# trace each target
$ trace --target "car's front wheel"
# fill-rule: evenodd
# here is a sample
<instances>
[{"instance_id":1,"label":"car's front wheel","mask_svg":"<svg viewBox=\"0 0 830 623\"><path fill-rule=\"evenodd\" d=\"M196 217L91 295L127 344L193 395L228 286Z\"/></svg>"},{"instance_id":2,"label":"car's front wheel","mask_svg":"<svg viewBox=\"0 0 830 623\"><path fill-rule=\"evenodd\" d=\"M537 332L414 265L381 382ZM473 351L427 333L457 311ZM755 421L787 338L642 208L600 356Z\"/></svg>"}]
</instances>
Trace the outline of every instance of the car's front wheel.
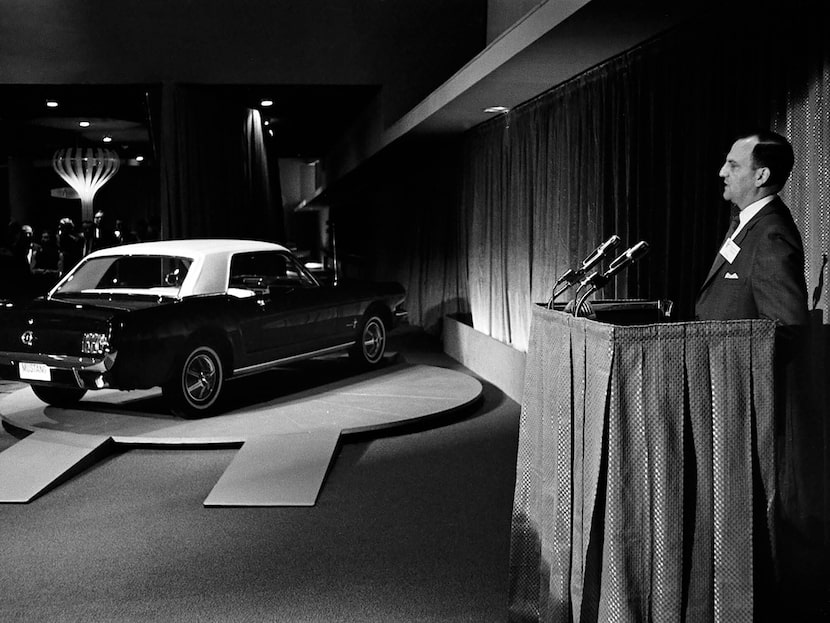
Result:
<instances>
[{"instance_id":1,"label":"car's front wheel","mask_svg":"<svg viewBox=\"0 0 830 623\"><path fill-rule=\"evenodd\" d=\"M223 389L225 380L224 366L217 350L207 344L189 348L176 364L173 377L161 388L173 414L187 418L197 418L212 414L217 406L217 402Z\"/></svg>"},{"instance_id":2,"label":"car's front wheel","mask_svg":"<svg viewBox=\"0 0 830 623\"><path fill-rule=\"evenodd\" d=\"M386 347L386 328L382 318L378 315L373 313L367 313L362 322L358 332L358 338L350 353L353 359L362 366L374 366L380 363L384 355Z\"/></svg>"},{"instance_id":3,"label":"car's front wheel","mask_svg":"<svg viewBox=\"0 0 830 623\"><path fill-rule=\"evenodd\" d=\"M52 406L60 407L64 408L71 407L78 403L85 394L87 390L79 388L70 388L36 385L32 385L31 388L35 395L42 401Z\"/></svg>"}]
</instances>

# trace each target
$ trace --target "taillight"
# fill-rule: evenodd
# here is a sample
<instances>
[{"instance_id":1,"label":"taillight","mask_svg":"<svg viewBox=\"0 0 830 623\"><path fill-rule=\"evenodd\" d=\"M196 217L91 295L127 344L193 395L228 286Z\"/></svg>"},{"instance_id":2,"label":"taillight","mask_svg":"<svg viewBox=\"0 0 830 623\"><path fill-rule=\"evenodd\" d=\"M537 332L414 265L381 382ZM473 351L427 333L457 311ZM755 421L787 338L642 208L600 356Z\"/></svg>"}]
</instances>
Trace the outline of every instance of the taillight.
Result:
<instances>
[{"instance_id":1,"label":"taillight","mask_svg":"<svg viewBox=\"0 0 830 623\"><path fill-rule=\"evenodd\" d=\"M101 355L109 352L110 348L109 338L106 334L100 333L84 333L82 341L81 350L83 354L94 355Z\"/></svg>"}]
</instances>

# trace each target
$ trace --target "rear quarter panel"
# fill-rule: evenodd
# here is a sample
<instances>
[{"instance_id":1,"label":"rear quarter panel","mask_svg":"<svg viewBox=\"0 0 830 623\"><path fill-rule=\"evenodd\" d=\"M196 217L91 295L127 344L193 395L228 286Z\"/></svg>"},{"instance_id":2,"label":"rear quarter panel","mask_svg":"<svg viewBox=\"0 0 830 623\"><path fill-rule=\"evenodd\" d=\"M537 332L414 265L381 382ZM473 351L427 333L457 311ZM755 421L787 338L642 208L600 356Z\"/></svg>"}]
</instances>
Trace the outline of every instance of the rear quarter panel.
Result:
<instances>
[{"instance_id":1,"label":"rear quarter panel","mask_svg":"<svg viewBox=\"0 0 830 623\"><path fill-rule=\"evenodd\" d=\"M111 386L123 389L145 388L161 385L171 377L178 357L191 341L211 340L222 346L229 370L233 369L233 359L239 356L239 318L235 303L239 300L225 295L196 297L157 307L138 310L124 316L118 329L117 347L118 353L116 363L111 371Z\"/></svg>"}]
</instances>

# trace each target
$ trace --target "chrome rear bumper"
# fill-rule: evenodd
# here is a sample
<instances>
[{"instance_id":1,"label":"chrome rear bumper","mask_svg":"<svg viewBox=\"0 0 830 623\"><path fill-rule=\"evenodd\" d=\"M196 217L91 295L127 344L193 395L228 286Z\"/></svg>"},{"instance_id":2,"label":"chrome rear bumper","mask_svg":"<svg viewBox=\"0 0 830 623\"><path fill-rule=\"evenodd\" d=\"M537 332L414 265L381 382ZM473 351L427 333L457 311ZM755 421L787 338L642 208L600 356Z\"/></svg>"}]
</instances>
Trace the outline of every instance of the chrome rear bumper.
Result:
<instances>
[{"instance_id":1,"label":"chrome rear bumper","mask_svg":"<svg viewBox=\"0 0 830 623\"><path fill-rule=\"evenodd\" d=\"M108 353L102 357L33 354L35 353L4 352L0 351L0 369L4 378L33 384L75 386L85 389L102 389L108 387L108 372L114 365L117 353ZM19 378L20 362L45 365L49 369L50 380L38 380Z\"/></svg>"}]
</instances>

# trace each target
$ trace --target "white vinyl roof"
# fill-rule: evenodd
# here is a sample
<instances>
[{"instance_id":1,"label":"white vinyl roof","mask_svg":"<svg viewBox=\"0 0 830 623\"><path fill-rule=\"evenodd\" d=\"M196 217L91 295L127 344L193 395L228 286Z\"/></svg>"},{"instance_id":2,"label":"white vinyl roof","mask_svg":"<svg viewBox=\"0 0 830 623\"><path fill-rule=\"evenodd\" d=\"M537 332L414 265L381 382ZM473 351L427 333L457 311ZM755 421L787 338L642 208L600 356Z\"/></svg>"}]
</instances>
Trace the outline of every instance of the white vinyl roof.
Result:
<instances>
[{"instance_id":1,"label":"white vinyl roof","mask_svg":"<svg viewBox=\"0 0 830 623\"><path fill-rule=\"evenodd\" d=\"M236 239L184 239L147 242L116 246L98 250L86 256L84 262L94 258L131 255L155 255L187 258L193 261L184 281L178 291L179 298L190 296L228 292L228 283L230 260L233 254L262 251L275 251L290 252L287 248L279 244L263 241ZM71 272L52 289L58 289L64 280L71 277Z\"/></svg>"},{"instance_id":2,"label":"white vinyl roof","mask_svg":"<svg viewBox=\"0 0 830 623\"><path fill-rule=\"evenodd\" d=\"M101 249L92 253L87 257L94 257L116 255L165 255L196 258L212 254L225 254L249 251L288 250L283 246L275 243L255 240L231 239L186 239L182 240L166 240L128 244Z\"/></svg>"}]
</instances>

